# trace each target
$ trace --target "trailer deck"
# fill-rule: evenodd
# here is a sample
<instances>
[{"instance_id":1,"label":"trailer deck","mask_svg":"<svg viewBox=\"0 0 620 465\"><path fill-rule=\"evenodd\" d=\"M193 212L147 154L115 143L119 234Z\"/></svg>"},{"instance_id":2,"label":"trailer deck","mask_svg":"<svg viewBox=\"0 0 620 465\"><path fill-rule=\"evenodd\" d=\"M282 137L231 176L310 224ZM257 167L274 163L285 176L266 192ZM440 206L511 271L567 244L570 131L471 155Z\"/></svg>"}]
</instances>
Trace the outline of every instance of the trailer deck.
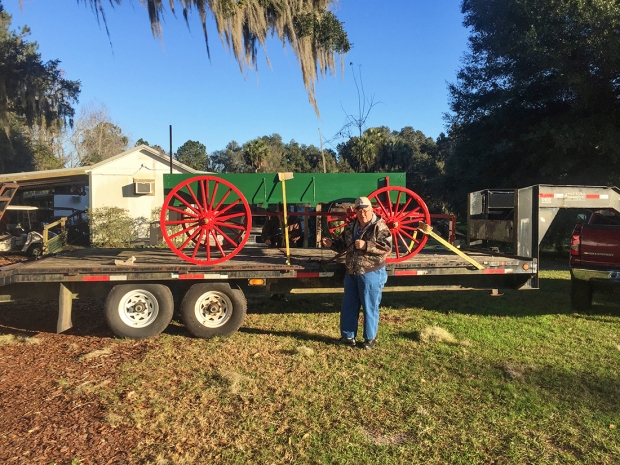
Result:
<instances>
[{"instance_id":1,"label":"trailer deck","mask_svg":"<svg viewBox=\"0 0 620 465\"><path fill-rule=\"evenodd\" d=\"M343 257L335 259L336 254L328 249L291 249L290 266L282 250L259 247L247 247L232 259L216 265L204 266L189 264L167 249L84 249L0 267L0 286L22 283L61 283L137 281L200 280L243 280L261 278L268 280L265 284L277 284L272 280L288 280L279 285L287 288L308 287L308 283L299 279L337 279L340 283L344 274ZM401 278L388 280L388 284L401 285L413 276L432 278L439 284L453 285L451 278L475 277L485 275L518 276L519 288L536 272L536 260L506 256L480 251L468 251L468 255L482 265L484 269L478 270L461 257L445 250L433 250L429 248L403 262L387 264L388 277ZM506 286L516 287L512 277ZM483 288L494 287L485 283Z\"/></svg>"}]
</instances>

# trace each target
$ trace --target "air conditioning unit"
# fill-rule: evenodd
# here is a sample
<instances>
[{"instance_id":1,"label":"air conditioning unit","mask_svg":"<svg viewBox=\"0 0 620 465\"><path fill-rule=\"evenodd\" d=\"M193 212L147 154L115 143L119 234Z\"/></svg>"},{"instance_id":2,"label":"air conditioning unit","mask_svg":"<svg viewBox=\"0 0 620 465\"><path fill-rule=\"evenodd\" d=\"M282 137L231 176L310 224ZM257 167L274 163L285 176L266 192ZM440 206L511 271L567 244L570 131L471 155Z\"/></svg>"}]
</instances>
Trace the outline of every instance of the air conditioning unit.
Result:
<instances>
[{"instance_id":1,"label":"air conditioning unit","mask_svg":"<svg viewBox=\"0 0 620 465\"><path fill-rule=\"evenodd\" d=\"M154 182L150 181L135 181L134 184L134 193L137 194L153 194L154 190Z\"/></svg>"}]
</instances>

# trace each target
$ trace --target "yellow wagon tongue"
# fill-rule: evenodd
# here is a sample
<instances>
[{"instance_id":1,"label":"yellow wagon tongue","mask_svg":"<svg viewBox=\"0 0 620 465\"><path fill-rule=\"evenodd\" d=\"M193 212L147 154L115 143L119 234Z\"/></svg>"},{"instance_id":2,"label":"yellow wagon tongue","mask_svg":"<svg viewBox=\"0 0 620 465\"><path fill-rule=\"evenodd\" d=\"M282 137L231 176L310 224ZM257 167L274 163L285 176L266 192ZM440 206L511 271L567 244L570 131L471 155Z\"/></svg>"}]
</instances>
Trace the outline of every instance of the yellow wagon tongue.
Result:
<instances>
[{"instance_id":1,"label":"yellow wagon tongue","mask_svg":"<svg viewBox=\"0 0 620 465\"><path fill-rule=\"evenodd\" d=\"M286 248L286 261L287 265L290 265L290 251L289 242L288 219L287 211L286 190L286 185L285 181L292 179L294 177L292 172L278 172L278 179L282 184L282 196L284 212L283 211L284 228L284 232Z\"/></svg>"}]
</instances>

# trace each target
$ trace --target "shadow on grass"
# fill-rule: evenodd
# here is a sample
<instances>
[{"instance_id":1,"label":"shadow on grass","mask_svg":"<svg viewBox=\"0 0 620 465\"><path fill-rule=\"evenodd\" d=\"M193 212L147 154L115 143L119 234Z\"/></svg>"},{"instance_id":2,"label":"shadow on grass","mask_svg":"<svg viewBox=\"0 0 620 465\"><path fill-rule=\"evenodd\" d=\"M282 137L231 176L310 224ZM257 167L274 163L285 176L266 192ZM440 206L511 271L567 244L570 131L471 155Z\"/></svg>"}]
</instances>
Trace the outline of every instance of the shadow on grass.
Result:
<instances>
[{"instance_id":1,"label":"shadow on grass","mask_svg":"<svg viewBox=\"0 0 620 465\"><path fill-rule=\"evenodd\" d=\"M249 334L289 337L302 341L311 341L329 344L336 344L336 338L325 335L303 331L288 331L266 330L256 328L242 327L238 332Z\"/></svg>"},{"instance_id":2,"label":"shadow on grass","mask_svg":"<svg viewBox=\"0 0 620 465\"><path fill-rule=\"evenodd\" d=\"M614 420L620 412L620 403L612 401L620 395L620 378L618 374L591 373L583 371L571 372L554 367L540 367L528 367L520 379L508 380L517 385L527 385L534 386L543 391L553 398L553 402L560 406L569 407L571 411L576 412L582 411L588 414L597 412L610 416L609 420Z\"/></svg>"},{"instance_id":3,"label":"shadow on grass","mask_svg":"<svg viewBox=\"0 0 620 465\"><path fill-rule=\"evenodd\" d=\"M33 336L40 333L56 334L56 327L58 315L58 301L25 300L24 301L10 302L0 304L0 334L26 335ZM95 299L74 300L72 315L73 327L63 333L67 335L97 337L102 338L111 338L115 337L105 322L103 307L103 301Z\"/></svg>"},{"instance_id":4,"label":"shadow on grass","mask_svg":"<svg viewBox=\"0 0 620 465\"><path fill-rule=\"evenodd\" d=\"M382 307L387 310L427 309L447 314L454 313L474 315L519 317L552 314L575 314L570 305L570 280L543 277L540 281L540 290L500 290L501 296L493 296L489 290L414 290L405 288L399 291L387 290L382 297ZM315 293L313 294L287 294L287 301L274 300L267 296L248 296L248 313L259 314L339 313L343 293ZM594 306L590 310L579 312L580 316L587 317L609 316L613 319L620 315L620 304L608 295L594 294Z\"/></svg>"},{"instance_id":5,"label":"shadow on grass","mask_svg":"<svg viewBox=\"0 0 620 465\"><path fill-rule=\"evenodd\" d=\"M307 313L339 313L343 294L335 293L318 294L286 294L286 300L274 299L268 296L248 296L248 313L257 314L276 314L280 313L284 314Z\"/></svg>"},{"instance_id":6,"label":"shadow on grass","mask_svg":"<svg viewBox=\"0 0 620 465\"><path fill-rule=\"evenodd\" d=\"M500 290L501 296L493 296L489 290L423 291L399 292L384 292L382 302L382 306L398 310L412 308L428 309L439 312L489 316L507 316L516 317L552 314L574 314L570 304L570 281L554 279L540 279L540 290ZM620 316L620 306L617 302L611 301L603 294L595 294L593 307L587 311L579 312L581 316L598 315Z\"/></svg>"}]
</instances>

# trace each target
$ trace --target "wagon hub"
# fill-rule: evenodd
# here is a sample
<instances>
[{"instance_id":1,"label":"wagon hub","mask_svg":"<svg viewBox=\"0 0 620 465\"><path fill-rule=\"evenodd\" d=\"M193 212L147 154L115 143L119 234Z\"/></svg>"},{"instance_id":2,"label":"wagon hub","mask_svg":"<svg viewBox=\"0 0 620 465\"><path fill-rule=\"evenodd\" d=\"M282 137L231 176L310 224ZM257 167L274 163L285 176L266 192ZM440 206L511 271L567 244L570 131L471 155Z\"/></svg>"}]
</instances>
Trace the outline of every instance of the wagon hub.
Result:
<instances>
[{"instance_id":1,"label":"wagon hub","mask_svg":"<svg viewBox=\"0 0 620 465\"><path fill-rule=\"evenodd\" d=\"M201 213L198 219L198 224L202 227L208 226L213 220L215 215L211 212L203 212L205 213Z\"/></svg>"}]
</instances>

